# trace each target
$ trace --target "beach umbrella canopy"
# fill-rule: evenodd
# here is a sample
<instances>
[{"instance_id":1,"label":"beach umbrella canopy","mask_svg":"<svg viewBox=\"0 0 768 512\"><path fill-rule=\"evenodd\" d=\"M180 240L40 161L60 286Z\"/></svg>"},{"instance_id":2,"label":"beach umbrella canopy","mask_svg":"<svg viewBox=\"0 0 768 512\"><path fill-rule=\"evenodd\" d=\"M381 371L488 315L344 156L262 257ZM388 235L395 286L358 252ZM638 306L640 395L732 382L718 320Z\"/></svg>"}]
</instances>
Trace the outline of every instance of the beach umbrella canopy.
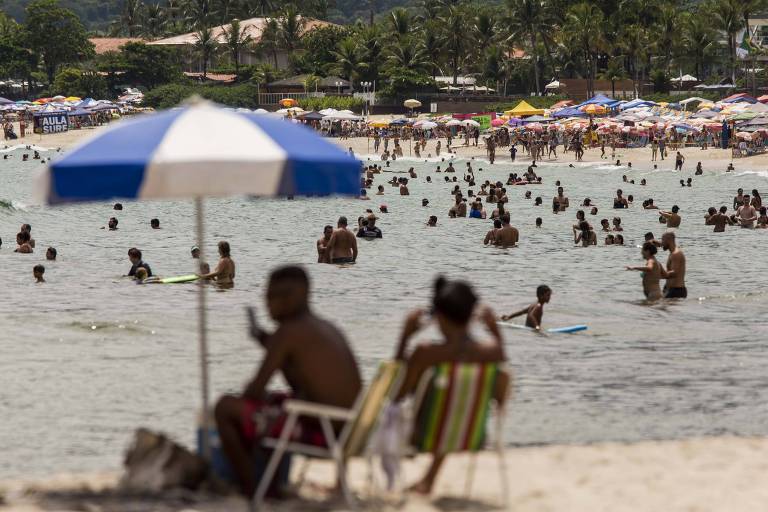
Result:
<instances>
[{"instance_id":1,"label":"beach umbrella canopy","mask_svg":"<svg viewBox=\"0 0 768 512\"><path fill-rule=\"evenodd\" d=\"M539 109L532 106L528 103L522 99L513 109L505 111L504 114L510 116L519 117L523 116L542 115L544 114L544 109Z\"/></svg>"},{"instance_id":2,"label":"beach umbrella canopy","mask_svg":"<svg viewBox=\"0 0 768 512\"><path fill-rule=\"evenodd\" d=\"M205 101L180 108L117 122L94 135L49 165L39 181L38 192L50 204L118 199L167 199L194 198L196 202L198 247L203 250L202 198L211 196L256 195L254 196L356 194L359 190L360 164L356 159L302 125L287 123L274 117L227 111ZM208 392L205 285L199 285L200 309L200 346L203 407L208 410ZM203 431L207 433L208 414L204 414ZM204 452L208 451L208 435L203 437Z\"/></svg>"},{"instance_id":3,"label":"beach umbrella canopy","mask_svg":"<svg viewBox=\"0 0 768 512\"><path fill-rule=\"evenodd\" d=\"M583 112L589 115L605 114L607 110L604 106L595 103L591 103L582 108Z\"/></svg>"},{"instance_id":4,"label":"beach umbrella canopy","mask_svg":"<svg viewBox=\"0 0 768 512\"><path fill-rule=\"evenodd\" d=\"M462 122L463 125L466 126L479 127L480 125L480 123L476 121L471 119L467 119Z\"/></svg>"},{"instance_id":5,"label":"beach umbrella canopy","mask_svg":"<svg viewBox=\"0 0 768 512\"><path fill-rule=\"evenodd\" d=\"M417 123L416 124L415 122L414 127L419 128L425 130L430 130L435 128L438 126L437 123L430 121L422 121Z\"/></svg>"},{"instance_id":6,"label":"beach umbrella canopy","mask_svg":"<svg viewBox=\"0 0 768 512\"><path fill-rule=\"evenodd\" d=\"M498 127L502 126L506 124L505 120L498 118L491 120L491 125L494 127Z\"/></svg>"},{"instance_id":7,"label":"beach umbrella canopy","mask_svg":"<svg viewBox=\"0 0 768 512\"><path fill-rule=\"evenodd\" d=\"M8 105L16 103L12 101L5 98L0 97L0 105Z\"/></svg>"},{"instance_id":8,"label":"beach umbrella canopy","mask_svg":"<svg viewBox=\"0 0 768 512\"><path fill-rule=\"evenodd\" d=\"M298 105L298 101L292 98L284 98L279 101L280 105L284 107L293 107Z\"/></svg>"},{"instance_id":9,"label":"beach umbrella canopy","mask_svg":"<svg viewBox=\"0 0 768 512\"><path fill-rule=\"evenodd\" d=\"M408 99L404 101L403 105L407 108L414 109L422 106L421 102L415 99Z\"/></svg>"},{"instance_id":10,"label":"beach umbrella canopy","mask_svg":"<svg viewBox=\"0 0 768 512\"><path fill-rule=\"evenodd\" d=\"M457 126L461 126L462 124L463 123L459 120L457 119L453 119L449 121L448 121L445 125L449 127Z\"/></svg>"}]
</instances>

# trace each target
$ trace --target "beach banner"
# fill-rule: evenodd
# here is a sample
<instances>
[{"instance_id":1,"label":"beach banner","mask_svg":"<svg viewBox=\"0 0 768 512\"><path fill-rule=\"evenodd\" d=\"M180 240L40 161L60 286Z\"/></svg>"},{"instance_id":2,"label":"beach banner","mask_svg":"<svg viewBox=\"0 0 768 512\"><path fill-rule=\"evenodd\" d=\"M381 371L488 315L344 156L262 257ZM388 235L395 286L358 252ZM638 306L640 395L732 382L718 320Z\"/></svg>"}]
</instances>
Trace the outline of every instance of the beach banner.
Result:
<instances>
[{"instance_id":1,"label":"beach banner","mask_svg":"<svg viewBox=\"0 0 768 512\"><path fill-rule=\"evenodd\" d=\"M481 130L487 130L491 128L491 124L492 116L490 115L477 115L470 118L479 123Z\"/></svg>"},{"instance_id":2,"label":"beach banner","mask_svg":"<svg viewBox=\"0 0 768 512\"><path fill-rule=\"evenodd\" d=\"M59 133L68 131L69 124L67 112L51 112L49 113L40 113L34 115L34 133L45 134Z\"/></svg>"}]
</instances>

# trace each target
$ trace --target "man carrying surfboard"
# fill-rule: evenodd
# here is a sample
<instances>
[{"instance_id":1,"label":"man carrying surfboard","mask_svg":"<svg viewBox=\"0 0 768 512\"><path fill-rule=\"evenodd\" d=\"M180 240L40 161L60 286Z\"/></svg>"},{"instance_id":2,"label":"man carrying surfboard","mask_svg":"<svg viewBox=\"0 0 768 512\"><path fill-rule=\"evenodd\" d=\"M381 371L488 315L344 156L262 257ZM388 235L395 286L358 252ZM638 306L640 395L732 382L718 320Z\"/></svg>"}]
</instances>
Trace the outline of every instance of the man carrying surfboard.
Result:
<instances>
[{"instance_id":1,"label":"man carrying surfboard","mask_svg":"<svg viewBox=\"0 0 768 512\"><path fill-rule=\"evenodd\" d=\"M502 315L500 320L507 321L513 318L526 314L526 327L532 328L537 330L541 330L541 326L543 315L544 304L550 302L552 291L547 285L540 285L537 289L537 302L517 312L507 315Z\"/></svg>"}]
</instances>

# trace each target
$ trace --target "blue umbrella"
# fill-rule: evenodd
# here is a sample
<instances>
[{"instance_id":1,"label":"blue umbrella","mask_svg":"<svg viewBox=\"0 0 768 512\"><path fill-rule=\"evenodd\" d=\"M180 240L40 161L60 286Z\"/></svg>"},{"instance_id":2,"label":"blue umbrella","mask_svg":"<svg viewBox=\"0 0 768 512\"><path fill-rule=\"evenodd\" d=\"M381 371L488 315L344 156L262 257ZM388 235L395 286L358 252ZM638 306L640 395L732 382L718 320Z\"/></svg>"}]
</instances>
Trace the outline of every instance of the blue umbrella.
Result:
<instances>
[{"instance_id":1,"label":"blue umbrella","mask_svg":"<svg viewBox=\"0 0 768 512\"><path fill-rule=\"evenodd\" d=\"M228 111L206 102L199 101L183 108L121 121L100 132L50 165L40 181L40 190L49 204L119 199L163 199L194 198L196 203L198 247L203 250L203 230L202 197L211 196L252 195L260 196L358 194L361 168L357 160L305 127L266 116ZM205 303L205 285L199 284L200 319L199 323L203 414L203 452L209 454L207 339Z\"/></svg>"}]
</instances>

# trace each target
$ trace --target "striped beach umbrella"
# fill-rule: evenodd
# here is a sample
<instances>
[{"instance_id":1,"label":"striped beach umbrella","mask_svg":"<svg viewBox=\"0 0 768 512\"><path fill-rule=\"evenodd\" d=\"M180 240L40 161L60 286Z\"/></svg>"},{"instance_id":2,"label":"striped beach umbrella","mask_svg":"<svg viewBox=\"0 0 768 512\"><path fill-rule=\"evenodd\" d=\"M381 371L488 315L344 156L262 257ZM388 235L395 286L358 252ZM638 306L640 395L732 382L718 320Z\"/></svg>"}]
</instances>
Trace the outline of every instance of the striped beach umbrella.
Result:
<instances>
[{"instance_id":1,"label":"striped beach umbrella","mask_svg":"<svg viewBox=\"0 0 768 512\"><path fill-rule=\"evenodd\" d=\"M38 183L38 193L50 204L119 199L173 199L190 198L196 201L198 248L204 249L202 198L247 195L257 196L359 194L361 166L356 159L305 127L267 116L229 111L206 102L198 101L185 107L117 122L93 136L49 165ZM199 282L199 335L203 411L209 410L207 347L207 323L205 307L205 286ZM203 449L208 454L208 415L204 413Z\"/></svg>"}]
</instances>

